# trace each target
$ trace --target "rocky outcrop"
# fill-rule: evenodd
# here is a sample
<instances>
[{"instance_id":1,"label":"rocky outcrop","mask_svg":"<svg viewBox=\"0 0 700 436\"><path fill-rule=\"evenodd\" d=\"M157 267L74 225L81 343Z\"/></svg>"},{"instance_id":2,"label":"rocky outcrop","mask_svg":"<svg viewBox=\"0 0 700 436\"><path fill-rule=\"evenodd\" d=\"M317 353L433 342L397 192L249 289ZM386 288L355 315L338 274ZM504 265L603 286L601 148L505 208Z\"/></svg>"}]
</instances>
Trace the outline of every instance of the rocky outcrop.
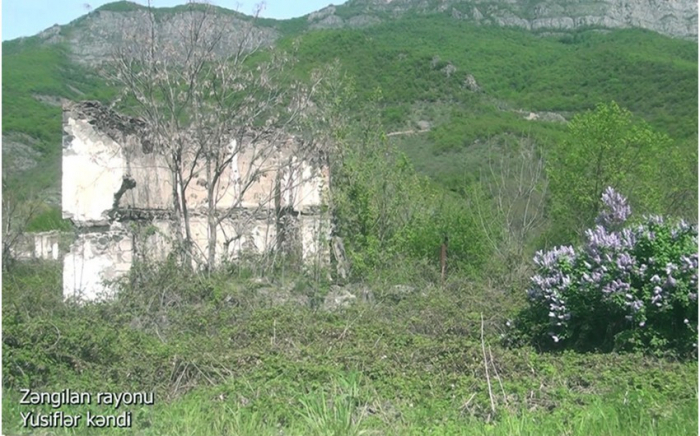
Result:
<instances>
[{"instance_id":1,"label":"rocky outcrop","mask_svg":"<svg viewBox=\"0 0 700 436\"><path fill-rule=\"evenodd\" d=\"M518 27L543 33L572 31L581 28L642 28L672 37L698 41L697 1L689 0L502 0L442 0L437 3L431 0L350 0L341 6L329 6L306 16L308 29L352 27L368 26L412 12L446 14L457 20L463 20L479 24ZM150 24L145 7L133 4L131 9L124 11L98 9L65 26L54 25L36 36L46 44L67 43L75 61L85 65L94 65L108 58L125 37L125 30L144 29ZM210 25L227 29L222 45L222 50L230 50L239 43L249 17L221 8L217 8ZM179 29L183 28L186 13L181 10L164 11L160 10L157 21L157 37L173 41L181 37ZM272 44L281 34L269 23L256 27L250 44L267 46Z\"/></svg>"},{"instance_id":2,"label":"rocky outcrop","mask_svg":"<svg viewBox=\"0 0 700 436\"><path fill-rule=\"evenodd\" d=\"M108 59L114 54L114 50L134 35L145 34L151 24L146 8L135 5L133 10L124 11L96 10L65 26L54 25L36 36L46 44L65 43L69 46L73 60L83 65L94 66ZM247 46L270 46L279 36L277 31L268 27L254 27L252 38L244 36L248 25L244 16L222 8L217 8L213 15L207 19L207 28L227 29L219 46L222 52L229 53L235 49L245 37ZM165 41L178 41L183 37L182 29L186 28L187 13L182 11L168 12L158 12L156 19L157 38Z\"/></svg>"},{"instance_id":3,"label":"rocky outcrop","mask_svg":"<svg viewBox=\"0 0 700 436\"><path fill-rule=\"evenodd\" d=\"M518 27L536 31L545 30L569 31L579 28L640 28L653 31L669 36L697 41L698 32L697 13L697 2L690 0L555 0L526 1L512 0L442 0L437 7L434 2L426 0L351 0L344 5L336 8L351 8L361 14L375 14L396 16L411 11L426 13L446 13L456 19L471 21L480 24ZM350 20L339 22L334 19L334 26L346 25L351 26ZM328 22L335 16L327 11L322 19ZM316 23L313 17L309 16L312 25Z\"/></svg>"},{"instance_id":4,"label":"rocky outcrop","mask_svg":"<svg viewBox=\"0 0 700 436\"><path fill-rule=\"evenodd\" d=\"M37 140L25 134L17 133L2 134L2 148L3 170L6 175L15 175L19 172L29 170L36 167L41 155L36 149Z\"/></svg>"}]
</instances>

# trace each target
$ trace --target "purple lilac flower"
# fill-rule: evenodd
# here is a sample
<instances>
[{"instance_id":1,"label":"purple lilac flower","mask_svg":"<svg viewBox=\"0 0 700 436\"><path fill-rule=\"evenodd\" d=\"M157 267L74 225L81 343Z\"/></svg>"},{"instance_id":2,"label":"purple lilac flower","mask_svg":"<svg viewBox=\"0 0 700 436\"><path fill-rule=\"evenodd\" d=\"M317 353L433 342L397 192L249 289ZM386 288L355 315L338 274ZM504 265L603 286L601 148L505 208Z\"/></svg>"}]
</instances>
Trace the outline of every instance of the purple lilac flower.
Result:
<instances>
[{"instance_id":1,"label":"purple lilac flower","mask_svg":"<svg viewBox=\"0 0 700 436\"><path fill-rule=\"evenodd\" d=\"M645 221L649 224L654 224L661 225L665 222L664 221L663 217L658 215L651 215L647 216L644 216Z\"/></svg>"},{"instance_id":2,"label":"purple lilac flower","mask_svg":"<svg viewBox=\"0 0 700 436\"><path fill-rule=\"evenodd\" d=\"M630 306L634 312L637 312L643 307L644 303L640 300L635 300L634 302L630 303Z\"/></svg>"},{"instance_id":3,"label":"purple lilac flower","mask_svg":"<svg viewBox=\"0 0 700 436\"><path fill-rule=\"evenodd\" d=\"M665 283L665 286L671 288L675 287L677 283L676 279L669 275Z\"/></svg>"},{"instance_id":4,"label":"purple lilac flower","mask_svg":"<svg viewBox=\"0 0 700 436\"><path fill-rule=\"evenodd\" d=\"M629 228L625 228L620 233L620 237L622 242L622 246L624 247L631 248L635 246L636 244L636 236L634 232L630 229Z\"/></svg>"},{"instance_id":5,"label":"purple lilac flower","mask_svg":"<svg viewBox=\"0 0 700 436\"><path fill-rule=\"evenodd\" d=\"M609 255L608 251L615 251L623 249L629 249L633 248L636 242L636 238L630 231L616 232L610 232L602 226L598 225L593 229L589 229L585 231L585 235L587 242L586 250L598 264L601 260L600 253L603 252Z\"/></svg>"},{"instance_id":6,"label":"purple lilac flower","mask_svg":"<svg viewBox=\"0 0 700 436\"><path fill-rule=\"evenodd\" d=\"M569 246L561 246L547 252L539 251L536 254L534 260L535 264L541 267L548 268L554 267L559 259L566 259L572 262L576 257L573 247Z\"/></svg>"},{"instance_id":7,"label":"purple lilac flower","mask_svg":"<svg viewBox=\"0 0 700 436\"><path fill-rule=\"evenodd\" d=\"M629 291L631 287L629 283L624 282L620 279L616 279L605 285L602 289L602 291L605 295L609 295L614 293L618 293L625 292Z\"/></svg>"},{"instance_id":8,"label":"purple lilac flower","mask_svg":"<svg viewBox=\"0 0 700 436\"><path fill-rule=\"evenodd\" d=\"M689 271L698 269L698 255L699 254L695 253L689 256L681 256L681 263L680 270L685 273Z\"/></svg>"},{"instance_id":9,"label":"purple lilac flower","mask_svg":"<svg viewBox=\"0 0 700 436\"><path fill-rule=\"evenodd\" d=\"M633 257L627 253L621 253L616 260L616 265L620 271L630 271L635 263Z\"/></svg>"},{"instance_id":10,"label":"purple lilac flower","mask_svg":"<svg viewBox=\"0 0 700 436\"><path fill-rule=\"evenodd\" d=\"M608 187L602 194L602 199L604 206L596 219L596 224L597 224L606 228L611 228L625 222L629 216L631 212L630 206L627 203L627 199L615 191L612 187Z\"/></svg>"}]
</instances>

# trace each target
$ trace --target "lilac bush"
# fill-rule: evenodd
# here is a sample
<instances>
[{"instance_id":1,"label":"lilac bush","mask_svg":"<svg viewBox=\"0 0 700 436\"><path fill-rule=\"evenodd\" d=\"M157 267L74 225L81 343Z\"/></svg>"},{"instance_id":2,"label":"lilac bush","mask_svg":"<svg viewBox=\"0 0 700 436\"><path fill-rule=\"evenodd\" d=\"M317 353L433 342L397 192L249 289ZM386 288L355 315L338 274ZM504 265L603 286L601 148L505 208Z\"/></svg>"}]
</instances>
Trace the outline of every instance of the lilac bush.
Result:
<instances>
[{"instance_id":1,"label":"lilac bush","mask_svg":"<svg viewBox=\"0 0 700 436\"><path fill-rule=\"evenodd\" d=\"M659 216L647 216L634 226L628 222L631 211L626 199L610 187L602 195L603 208L596 220L596 227L585 231L583 244L579 247L563 246L547 252L538 252L534 259L537 269L528 291L531 313L536 323L541 326L540 333L556 343L596 349L641 349L659 352L671 349L681 352L693 352L697 343L697 310L698 276L697 227L683 221L672 223Z\"/></svg>"}]
</instances>

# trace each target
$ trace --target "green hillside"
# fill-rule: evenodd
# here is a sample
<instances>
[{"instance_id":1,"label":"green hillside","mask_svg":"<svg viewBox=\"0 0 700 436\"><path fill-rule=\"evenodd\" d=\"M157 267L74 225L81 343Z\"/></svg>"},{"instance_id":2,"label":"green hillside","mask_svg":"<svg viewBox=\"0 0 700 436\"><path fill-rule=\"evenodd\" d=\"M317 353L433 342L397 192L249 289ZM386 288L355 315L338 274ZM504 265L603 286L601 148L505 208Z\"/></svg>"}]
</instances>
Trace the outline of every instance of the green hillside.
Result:
<instances>
[{"instance_id":1,"label":"green hillside","mask_svg":"<svg viewBox=\"0 0 700 436\"><path fill-rule=\"evenodd\" d=\"M300 37L299 68L306 71L337 58L349 75L355 77L360 95L368 98L378 87L383 92L383 119L388 128L398 130L415 128L415 121L424 119L433 125L430 134L398 140L420 167L436 177L440 171L427 158L427 149L439 162L441 154L461 154L476 140L507 133L534 136L546 142L560 139L563 126L552 123L526 121L512 110L558 112L568 118L575 113L592 108L598 103L614 100L674 139L694 143L697 137L697 44L673 39L643 30L620 30L608 32L580 31L561 37L545 37L517 29L476 26L436 14L405 17L362 29L326 30L307 32ZM60 143L60 108L38 101L37 96L108 100L110 94L92 73L71 63L65 45L44 45L30 39L3 43L3 131L25 133L38 141L33 146L55 166ZM465 79L470 73L478 83L482 92L474 93L465 88ZM45 187L57 182L55 170L44 174L51 179L32 181L34 185ZM460 172L464 169L448 167L441 172ZM293 41L290 37L280 42L284 45ZM120 3L108 7L120 11Z\"/></svg>"},{"instance_id":2,"label":"green hillside","mask_svg":"<svg viewBox=\"0 0 700 436\"><path fill-rule=\"evenodd\" d=\"M2 128L4 137L19 134L27 135L33 139L31 146L42 155L37 164L37 169L29 174L19 174L13 170L13 156L4 156L4 171L14 183L26 188L41 190L57 186L60 176L60 155L62 136L60 99L99 99L107 101L111 95L108 89L97 77L95 73L86 70L70 62L66 46L61 44L51 45L43 45L35 38L3 42L3 78L2 83L3 123Z\"/></svg>"},{"instance_id":3,"label":"green hillside","mask_svg":"<svg viewBox=\"0 0 700 436\"><path fill-rule=\"evenodd\" d=\"M474 144L497 136L510 135L533 138L542 146L563 140L565 127L560 123L527 121L516 110L557 112L569 119L573 114L593 108L599 102L615 101L649 123L657 130L694 149L697 141L697 44L675 40L642 30L621 30L609 32L580 31L561 37L544 37L523 30L476 26L437 14L430 16L409 16L367 28L317 31L304 35L300 48L300 65L309 69L337 58L360 86L357 90L367 98L378 88L383 92L383 120L390 130L404 131L417 128L416 121L427 121L433 126L430 132L413 136L397 136L394 140L408 155L419 170L455 189L476 177L477 169L483 165L484 150ZM465 87L466 75L473 75L481 89L477 94Z\"/></svg>"},{"instance_id":4,"label":"green hillside","mask_svg":"<svg viewBox=\"0 0 700 436\"><path fill-rule=\"evenodd\" d=\"M642 30L624 30L607 32L581 31L562 37L544 37L522 30L475 26L441 15L408 17L363 29L312 32L303 38L301 64L310 67L338 57L348 71L357 76L367 94L377 87L381 88L388 105L402 113L407 112L407 105L418 101L455 103L473 107L476 101L462 85L467 74L473 74L487 96L497 99L510 107L536 111L556 111L575 112L592 108L597 102L615 100L679 140L697 136L697 44L675 40ZM457 68L448 78L442 70L449 64ZM401 121L399 116L389 116L390 121Z\"/></svg>"}]
</instances>

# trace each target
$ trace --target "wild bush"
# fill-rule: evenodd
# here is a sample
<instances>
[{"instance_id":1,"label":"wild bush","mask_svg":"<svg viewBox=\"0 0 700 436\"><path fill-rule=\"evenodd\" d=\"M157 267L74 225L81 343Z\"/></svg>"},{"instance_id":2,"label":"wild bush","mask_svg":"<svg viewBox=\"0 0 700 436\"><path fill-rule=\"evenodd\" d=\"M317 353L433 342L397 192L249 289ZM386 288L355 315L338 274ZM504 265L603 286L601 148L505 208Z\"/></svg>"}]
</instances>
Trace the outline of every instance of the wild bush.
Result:
<instances>
[{"instance_id":1,"label":"wild bush","mask_svg":"<svg viewBox=\"0 0 700 436\"><path fill-rule=\"evenodd\" d=\"M582 349L645 351L655 353L672 352L682 356L693 353L697 346L698 274L697 227L684 221L671 222L659 216L646 216L636 224L628 221L631 211L626 199L610 187L602 195L603 208L596 220L596 227L586 231L583 245L579 247L561 246L547 252L539 251L534 258L537 269L528 292L530 306L523 314L523 326L535 342L554 344Z\"/></svg>"},{"instance_id":2,"label":"wild bush","mask_svg":"<svg viewBox=\"0 0 700 436\"><path fill-rule=\"evenodd\" d=\"M612 101L607 104L598 104L594 110L576 115L567 126L569 137L549 150L547 158L547 177L550 188L549 210L553 220L551 235L554 243L565 244L574 242L588 228L593 225L596 217L604 206L599 199L600 191L606 186L614 186L623 191L638 212L645 213L662 210L670 215L688 218L692 216L686 204L697 204L697 195L692 187L697 185L697 171L687 167L687 161L695 154L689 149L680 149L670 137L657 131L642 120L637 120L631 112Z\"/></svg>"},{"instance_id":3,"label":"wild bush","mask_svg":"<svg viewBox=\"0 0 700 436\"><path fill-rule=\"evenodd\" d=\"M476 270L488 259L489 253L484 233L465 201L457 195L443 192L431 181L417 174L406 158L387 143L379 139L359 147L348 147L343 156L342 165L334 176L337 183L333 192L337 222L337 230L345 239L345 247L356 277L365 277L381 269L396 270L396 265L407 262L432 261L437 267L440 247L446 235L449 239L449 263L452 270Z\"/></svg>"}]
</instances>

